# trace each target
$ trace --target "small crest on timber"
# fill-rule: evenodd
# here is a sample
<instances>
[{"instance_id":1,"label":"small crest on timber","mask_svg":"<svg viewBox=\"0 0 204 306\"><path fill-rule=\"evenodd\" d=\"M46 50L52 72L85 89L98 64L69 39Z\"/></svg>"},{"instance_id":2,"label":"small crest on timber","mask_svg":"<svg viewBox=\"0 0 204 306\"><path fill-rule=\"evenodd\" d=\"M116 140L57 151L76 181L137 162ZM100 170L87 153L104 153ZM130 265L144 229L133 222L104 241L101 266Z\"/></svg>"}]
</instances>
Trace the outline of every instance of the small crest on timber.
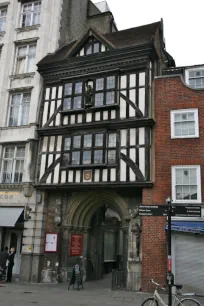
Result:
<instances>
[{"instance_id":1,"label":"small crest on timber","mask_svg":"<svg viewBox=\"0 0 204 306\"><path fill-rule=\"evenodd\" d=\"M85 182L86 181L90 181L92 177L92 170L84 170L83 174Z\"/></svg>"}]
</instances>

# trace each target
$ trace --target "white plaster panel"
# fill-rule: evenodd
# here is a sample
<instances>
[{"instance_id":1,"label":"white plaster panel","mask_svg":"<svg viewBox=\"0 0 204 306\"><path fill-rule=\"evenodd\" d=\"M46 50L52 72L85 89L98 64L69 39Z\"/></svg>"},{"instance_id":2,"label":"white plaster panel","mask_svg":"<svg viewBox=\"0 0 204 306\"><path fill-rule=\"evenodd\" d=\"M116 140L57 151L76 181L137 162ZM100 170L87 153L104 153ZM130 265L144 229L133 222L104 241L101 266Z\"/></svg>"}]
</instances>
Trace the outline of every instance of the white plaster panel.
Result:
<instances>
[{"instance_id":1,"label":"white plaster panel","mask_svg":"<svg viewBox=\"0 0 204 306\"><path fill-rule=\"evenodd\" d=\"M139 108L140 110L144 115L145 111L145 88L140 88L139 91Z\"/></svg>"},{"instance_id":2,"label":"white plaster panel","mask_svg":"<svg viewBox=\"0 0 204 306\"><path fill-rule=\"evenodd\" d=\"M62 94L63 88L62 86L59 86L58 91L58 97L59 99L62 98Z\"/></svg>"},{"instance_id":3,"label":"white plaster panel","mask_svg":"<svg viewBox=\"0 0 204 306\"><path fill-rule=\"evenodd\" d=\"M140 74L139 72L139 86L145 86L145 72L141 72Z\"/></svg>"},{"instance_id":4,"label":"white plaster panel","mask_svg":"<svg viewBox=\"0 0 204 306\"><path fill-rule=\"evenodd\" d=\"M106 51L106 49L104 45L102 43L101 47L101 51L104 52Z\"/></svg>"},{"instance_id":5,"label":"white plaster panel","mask_svg":"<svg viewBox=\"0 0 204 306\"><path fill-rule=\"evenodd\" d=\"M73 182L73 178L74 174L73 170L70 170L68 173L68 182L71 183Z\"/></svg>"},{"instance_id":6,"label":"white plaster panel","mask_svg":"<svg viewBox=\"0 0 204 306\"><path fill-rule=\"evenodd\" d=\"M145 176L145 148L139 148L139 167L143 175Z\"/></svg>"},{"instance_id":7,"label":"white plaster panel","mask_svg":"<svg viewBox=\"0 0 204 306\"><path fill-rule=\"evenodd\" d=\"M56 118L55 125L58 126L60 125L60 115L59 112L56 116Z\"/></svg>"},{"instance_id":8,"label":"white plaster panel","mask_svg":"<svg viewBox=\"0 0 204 306\"><path fill-rule=\"evenodd\" d=\"M95 182L99 182L100 178L100 170L98 169L95 170L94 180Z\"/></svg>"},{"instance_id":9,"label":"white plaster panel","mask_svg":"<svg viewBox=\"0 0 204 306\"><path fill-rule=\"evenodd\" d=\"M111 119L115 119L116 117L116 110L111 110Z\"/></svg>"},{"instance_id":10,"label":"white plaster panel","mask_svg":"<svg viewBox=\"0 0 204 306\"><path fill-rule=\"evenodd\" d=\"M52 173L50 173L46 181L47 184L51 184L51 181Z\"/></svg>"},{"instance_id":11,"label":"white plaster panel","mask_svg":"<svg viewBox=\"0 0 204 306\"><path fill-rule=\"evenodd\" d=\"M61 183L66 183L66 171L61 171Z\"/></svg>"},{"instance_id":12,"label":"white plaster panel","mask_svg":"<svg viewBox=\"0 0 204 306\"><path fill-rule=\"evenodd\" d=\"M122 119L126 118L127 114L126 116L126 102L121 96L120 98L120 118ZM122 93L125 95L126 95L123 91Z\"/></svg>"},{"instance_id":13,"label":"white plaster panel","mask_svg":"<svg viewBox=\"0 0 204 306\"><path fill-rule=\"evenodd\" d=\"M47 121L48 110L48 106L49 102L45 102L44 104L43 119L42 125L44 126Z\"/></svg>"},{"instance_id":14,"label":"white plaster panel","mask_svg":"<svg viewBox=\"0 0 204 306\"><path fill-rule=\"evenodd\" d=\"M83 47L80 51L80 56L84 56L84 49Z\"/></svg>"},{"instance_id":15,"label":"white plaster panel","mask_svg":"<svg viewBox=\"0 0 204 306\"><path fill-rule=\"evenodd\" d=\"M54 151L55 137L56 136L51 136L50 139L50 143L49 150L50 152Z\"/></svg>"},{"instance_id":16,"label":"white plaster panel","mask_svg":"<svg viewBox=\"0 0 204 306\"><path fill-rule=\"evenodd\" d=\"M126 146L127 144L127 130L122 130L120 131L121 137L121 146Z\"/></svg>"},{"instance_id":17,"label":"white plaster panel","mask_svg":"<svg viewBox=\"0 0 204 306\"><path fill-rule=\"evenodd\" d=\"M101 170L103 171L102 176L102 180L103 182L107 182L108 176L108 170L106 169Z\"/></svg>"},{"instance_id":18,"label":"white plaster panel","mask_svg":"<svg viewBox=\"0 0 204 306\"><path fill-rule=\"evenodd\" d=\"M40 173L40 179L41 179L45 172L46 157L46 156L44 153L41 157Z\"/></svg>"},{"instance_id":19,"label":"white plaster panel","mask_svg":"<svg viewBox=\"0 0 204 306\"><path fill-rule=\"evenodd\" d=\"M139 145L144 145L145 143L145 128L139 128Z\"/></svg>"},{"instance_id":20,"label":"white plaster panel","mask_svg":"<svg viewBox=\"0 0 204 306\"><path fill-rule=\"evenodd\" d=\"M108 111L104 111L103 114L103 120L108 120Z\"/></svg>"},{"instance_id":21,"label":"white plaster panel","mask_svg":"<svg viewBox=\"0 0 204 306\"><path fill-rule=\"evenodd\" d=\"M71 124L75 124L75 115L71 115L71 119L70 122Z\"/></svg>"},{"instance_id":22,"label":"white plaster panel","mask_svg":"<svg viewBox=\"0 0 204 306\"><path fill-rule=\"evenodd\" d=\"M125 75L123 76L121 76L121 89L123 89L127 87L127 76Z\"/></svg>"},{"instance_id":23,"label":"white plaster panel","mask_svg":"<svg viewBox=\"0 0 204 306\"><path fill-rule=\"evenodd\" d=\"M100 121L100 112L96 112L95 115L95 121Z\"/></svg>"},{"instance_id":24,"label":"white plaster panel","mask_svg":"<svg viewBox=\"0 0 204 306\"><path fill-rule=\"evenodd\" d=\"M110 171L110 178L111 182L115 182L116 180L116 169L114 168L113 167Z\"/></svg>"},{"instance_id":25,"label":"white plaster panel","mask_svg":"<svg viewBox=\"0 0 204 306\"><path fill-rule=\"evenodd\" d=\"M130 87L136 87L136 74L131 74L130 77Z\"/></svg>"},{"instance_id":26,"label":"white plaster panel","mask_svg":"<svg viewBox=\"0 0 204 306\"><path fill-rule=\"evenodd\" d=\"M68 125L68 116L65 116L63 120L63 124L66 125Z\"/></svg>"},{"instance_id":27,"label":"white plaster panel","mask_svg":"<svg viewBox=\"0 0 204 306\"><path fill-rule=\"evenodd\" d=\"M46 92L45 99L48 100L49 100L50 96L50 88L46 88Z\"/></svg>"},{"instance_id":28,"label":"white plaster panel","mask_svg":"<svg viewBox=\"0 0 204 306\"><path fill-rule=\"evenodd\" d=\"M131 182L134 182L136 179L136 175L135 174L131 168L129 168L129 177Z\"/></svg>"},{"instance_id":29,"label":"white plaster panel","mask_svg":"<svg viewBox=\"0 0 204 306\"><path fill-rule=\"evenodd\" d=\"M78 123L82 123L83 119L83 118L82 114L79 114L78 117Z\"/></svg>"},{"instance_id":30,"label":"white plaster panel","mask_svg":"<svg viewBox=\"0 0 204 306\"><path fill-rule=\"evenodd\" d=\"M62 136L58 136L57 145L57 151L61 151L62 141Z\"/></svg>"},{"instance_id":31,"label":"white plaster panel","mask_svg":"<svg viewBox=\"0 0 204 306\"><path fill-rule=\"evenodd\" d=\"M132 146L136 145L136 129L134 128L132 129L130 129L130 145Z\"/></svg>"},{"instance_id":32,"label":"white plaster panel","mask_svg":"<svg viewBox=\"0 0 204 306\"><path fill-rule=\"evenodd\" d=\"M76 177L75 181L76 183L80 183L80 180L81 172L82 171L78 170L76 172Z\"/></svg>"},{"instance_id":33,"label":"white plaster panel","mask_svg":"<svg viewBox=\"0 0 204 306\"><path fill-rule=\"evenodd\" d=\"M120 181L124 181L125 183L126 179L126 163L122 160L120 160Z\"/></svg>"},{"instance_id":34,"label":"white plaster panel","mask_svg":"<svg viewBox=\"0 0 204 306\"><path fill-rule=\"evenodd\" d=\"M87 113L86 116L86 122L91 122L92 120L92 113Z\"/></svg>"},{"instance_id":35,"label":"white plaster panel","mask_svg":"<svg viewBox=\"0 0 204 306\"><path fill-rule=\"evenodd\" d=\"M51 101L50 110L49 118L54 114L55 110L55 101Z\"/></svg>"},{"instance_id":36,"label":"white plaster panel","mask_svg":"<svg viewBox=\"0 0 204 306\"><path fill-rule=\"evenodd\" d=\"M53 162L53 154L49 154L48 161L48 167L50 167L50 166Z\"/></svg>"},{"instance_id":37,"label":"white plaster panel","mask_svg":"<svg viewBox=\"0 0 204 306\"><path fill-rule=\"evenodd\" d=\"M56 87L52 87L52 93L51 97L52 99L56 99Z\"/></svg>"},{"instance_id":38,"label":"white plaster panel","mask_svg":"<svg viewBox=\"0 0 204 306\"><path fill-rule=\"evenodd\" d=\"M56 185L59 181L59 174L60 164L58 163L55 168L54 171L54 177L53 181Z\"/></svg>"},{"instance_id":39,"label":"white plaster panel","mask_svg":"<svg viewBox=\"0 0 204 306\"><path fill-rule=\"evenodd\" d=\"M48 146L48 137L44 137L43 141L42 152L44 152L48 151L47 144Z\"/></svg>"}]
</instances>

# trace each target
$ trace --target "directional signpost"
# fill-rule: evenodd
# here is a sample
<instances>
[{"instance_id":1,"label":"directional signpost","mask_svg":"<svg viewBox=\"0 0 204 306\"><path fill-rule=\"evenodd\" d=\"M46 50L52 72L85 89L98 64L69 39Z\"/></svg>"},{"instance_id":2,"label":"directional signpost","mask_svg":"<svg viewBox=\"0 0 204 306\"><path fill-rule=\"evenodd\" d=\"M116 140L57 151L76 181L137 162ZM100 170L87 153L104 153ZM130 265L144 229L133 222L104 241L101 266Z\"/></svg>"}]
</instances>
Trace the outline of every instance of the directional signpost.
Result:
<instances>
[{"instance_id":1,"label":"directional signpost","mask_svg":"<svg viewBox=\"0 0 204 306\"><path fill-rule=\"evenodd\" d=\"M166 201L167 205L151 205L147 206L143 205L139 206L139 216L147 216L151 217L156 216L167 216L168 218L168 236L167 234L168 240L168 274L167 278L169 290L168 295L168 306L172 306L172 287L174 283L174 277L171 270L172 265L171 248L171 218L172 216L179 217L201 217L201 206L197 205L186 206L177 204L176 206L172 207L172 202L170 198L169 197Z\"/></svg>"}]
</instances>

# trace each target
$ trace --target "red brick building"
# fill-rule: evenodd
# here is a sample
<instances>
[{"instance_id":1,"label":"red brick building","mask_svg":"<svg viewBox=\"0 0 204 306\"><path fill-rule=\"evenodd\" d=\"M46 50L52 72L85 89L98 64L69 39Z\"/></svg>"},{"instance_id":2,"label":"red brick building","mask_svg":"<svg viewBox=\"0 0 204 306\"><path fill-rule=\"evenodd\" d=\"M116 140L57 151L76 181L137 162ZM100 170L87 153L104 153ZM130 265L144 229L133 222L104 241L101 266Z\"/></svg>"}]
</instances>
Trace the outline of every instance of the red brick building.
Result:
<instances>
[{"instance_id":1,"label":"red brick building","mask_svg":"<svg viewBox=\"0 0 204 306\"><path fill-rule=\"evenodd\" d=\"M143 191L143 204L149 205L154 204L165 204L166 198L170 195L174 203L189 205L201 204L204 193L202 186L204 178L204 67L199 66L195 67L175 68L165 71L163 76L155 78L155 97L154 101L155 109L155 124L154 135L152 135L152 142L154 145L152 148L152 155L155 160L152 174L154 185L152 189L147 189ZM202 289L203 285L202 275L204 244L204 237L202 234L204 227L203 218L197 218L185 220L177 217L172 222L173 235L172 235L173 269L176 281L184 284L186 288L190 288L198 291ZM142 240L143 264L143 290L147 290L150 285L149 281L152 277L157 281L163 284L166 280L166 274L167 242L165 230L166 222L166 217L143 217L143 242Z\"/></svg>"}]
</instances>

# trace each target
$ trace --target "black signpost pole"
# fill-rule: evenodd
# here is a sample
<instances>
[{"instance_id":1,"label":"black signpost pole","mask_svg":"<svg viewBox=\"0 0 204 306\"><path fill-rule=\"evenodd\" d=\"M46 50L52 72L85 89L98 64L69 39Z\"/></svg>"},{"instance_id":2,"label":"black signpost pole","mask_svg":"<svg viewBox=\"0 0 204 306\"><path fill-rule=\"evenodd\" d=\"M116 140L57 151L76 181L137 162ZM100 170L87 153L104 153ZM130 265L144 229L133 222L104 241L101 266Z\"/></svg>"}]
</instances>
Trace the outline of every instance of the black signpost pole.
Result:
<instances>
[{"instance_id":1,"label":"black signpost pole","mask_svg":"<svg viewBox=\"0 0 204 306\"><path fill-rule=\"evenodd\" d=\"M167 201L168 209L168 238L167 236L168 244L168 273L167 277L168 285L168 306L172 306L172 289L173 281L172 266L172 262L171 245L171 223L172 207L172 203L170 198L167 198L166 203Z\"/></svg>"}]
</instances>

